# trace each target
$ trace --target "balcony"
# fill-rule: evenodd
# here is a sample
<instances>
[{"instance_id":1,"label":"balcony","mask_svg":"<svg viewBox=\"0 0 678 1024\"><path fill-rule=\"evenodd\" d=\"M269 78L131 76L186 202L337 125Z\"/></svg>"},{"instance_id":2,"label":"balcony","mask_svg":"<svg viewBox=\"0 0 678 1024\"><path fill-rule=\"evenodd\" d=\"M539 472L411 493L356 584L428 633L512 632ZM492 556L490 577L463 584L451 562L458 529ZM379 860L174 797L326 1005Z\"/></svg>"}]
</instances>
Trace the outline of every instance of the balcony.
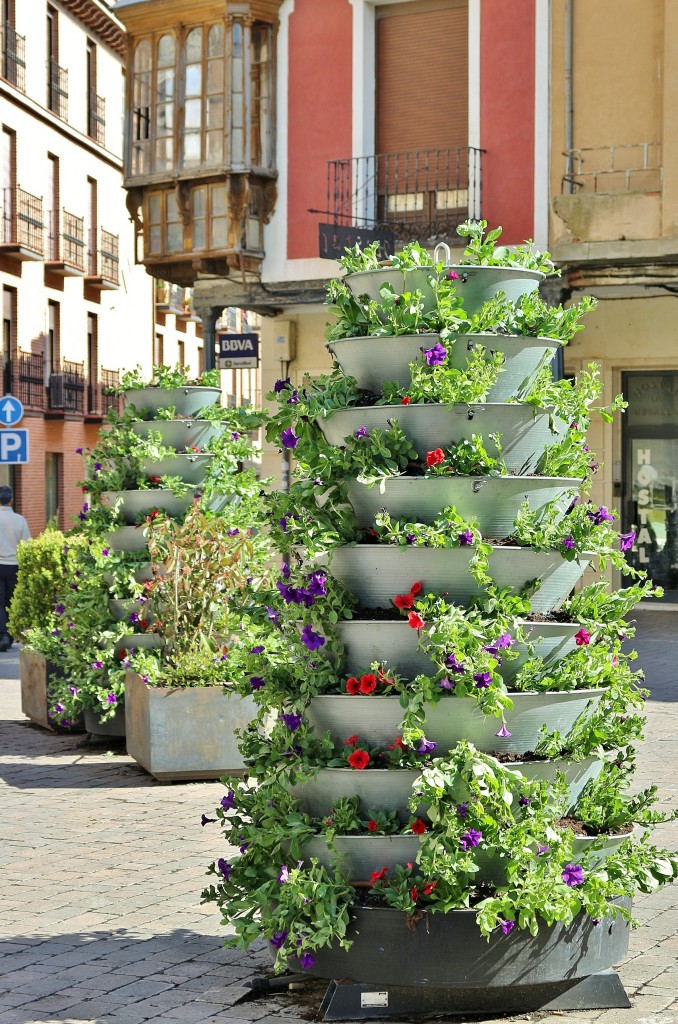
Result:
<instances>
[{"instance_id":1,"label":"balcony","mask_svg":"<svg viewBox=\"0 0 678 1024\"><path fill-rule=\"evenodd\" d=\"M50 374L48 388L48 409L62 413L84 413L84 408L86 385L84 370L84 364L63 360L59 368L54 370Z\"/></svg>"},{"instance_id":2,"label":"balcony","mask_svg":"<svg viewBox=\"0 0 678 1024\"><path fill-rule=\"evenodd\" d=\"M320 224L320 256L333 259L343 255L344 246L380 239L384 255L409 241L418 240L429 246L454 237L456 226L469 217L481 217L481 150L471 147L460 147L368 156L329 161L327 176L327 210L310 212L327 214L330 223Z\"/></svg>"},{"instance_id":3,"label":"balcony","mask_svg":"<svg viewBox=\"0 0 678 1024\"><path fill-rule=\"evenodd\" d=\"M47 66L47 107L62 120L67 120L68 114L68 71L60 67L54 58L49 58Z\"/></svg>"},{"instance_id":4,"label":"balcony","mask_svg":"<svg viewBox=\"0 0 678 1024\"><path fill-rule=\"evenodd\" d=\"M564 152L564 171L561 181L561 195L554 197L554 226L553 243L629 242L661 238L663 173L661 144L655 142L634 143L570 149Z\"/></svg>"},{"instance_id":5,"label":"balcony","mask_svg":"<svg viewBox=\"0 0 678 1024\"><path fill-rule=\"evenodd\" d=\"M63 230L59 233L59 220L58 211L48 213L49 233L45 271L63 277L83 277L85 273L84 228L84 219L70 213L64 209L62 213Z\"/></svg>"},{"instance_id":6,"label":"balcony","mask_svg":"<svg viewBox=\"0 0 678 1024\"><path fill-rule=\"evenodd\" d=\"M2 29L2 77L22 92L25 92L25 37L18 34L10 24L5 23Z\"/></svg>"},{"instance_id":7,"label":"balcony","mask_svg":"<svg viewBox=\"0 0 678 1024\"><path fill-rule=\"evenodd\" d=\"M178 317L183 317L185 313L184 299L185 291L183 287L164 281L156 280L156 312L163 313L171 313Z\"/></svg>"},{"instance_id":8,"label":"balcony","mask_svg":"<svg viewBox=\"0 0 678 1024\"><path fill-rule=\"evenodd\" d=\"M105 141L105 99L97 95L94 90L90 90L88 97L88 136L98 144L104 147Z\"/></svg>"},{"instance_id":9,"label":"balcony","mask_svg":"<svg viewBox=\"0 0 678 1024\"><path fill-rule=\"evenodd\" d=\"M117 387L119 380L119 371L103 369L100 372L100 379L95 382L89 382L87 390L87 417L100 420L106 417L110 409L114 409L117 413L122 411L122 399L113 394L108 393L108 389Z\"/></svg>"},{"instance_id":10,"label":"balcony","mask_svg":"<svg viewBox=\"0 0 678 1024\"><path fill-rule=\"evenodd\" d=\"M44 226L42 197L36 197L18 187L2 189L2 238L0 244L0 255L19 261L40 260L44 257Z\"/></svg>"},{"instance_id":11,"label":"balcony","mask_svg":"<svg viewBox=\"0 0 678 1024\"><path fill-rule=\"evenodd\" d=\"M44 356L41 352L36 354L19 351L8 365L6 388L8 392L21 401L28 410L44 411L47 406L47 394L45 386L45 365Z\"/></svg>"},{"instance_id":12,"label":"balcony","mask_svg":"<svg viewBox=\"0 0 678 1024\"><path fill-rule=\"evenodd\" d=\"M117 289L119 285L119 237L101 228L99 245L97 248L97 236L96 229L90 229L90 235L85 282L88 287L99 291Z\"/></svg>"}]
</instances>

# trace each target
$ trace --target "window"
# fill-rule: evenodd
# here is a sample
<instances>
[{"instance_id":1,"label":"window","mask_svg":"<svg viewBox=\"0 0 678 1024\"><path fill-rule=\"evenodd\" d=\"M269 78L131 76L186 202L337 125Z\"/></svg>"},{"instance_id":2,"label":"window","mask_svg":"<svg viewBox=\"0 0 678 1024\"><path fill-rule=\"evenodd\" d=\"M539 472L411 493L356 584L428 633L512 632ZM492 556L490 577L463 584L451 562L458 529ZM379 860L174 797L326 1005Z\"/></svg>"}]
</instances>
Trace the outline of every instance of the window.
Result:
<instances>
[{"instance_id":1,"label":"window","mask_svg":"<svg viewBox=\"0 0 678 1024\"><path fill-rule=\"evenodd\" d=\"M223 25L215 24L210 27L208 32L206 62L205 141L204 163L208 165L223 163L223 150L225 123L224 118L224 32Z\"/></svg>"},{"instance_id":2,"label":"window","mask_svg":"<svg viewBox=\"0 0 678 1024\"><path fill-rule=\"evenodd\" d=\"M45 519L48 524L50 520L56 520L57 527L59 525L60 503L63 472L62 468L63 458L61 453L45 452Z\"/></svg>"},{"instance_id":3,"label":"window","mask_svg":"<svg viewBox=\"0 0 678 1024\"><path fill-rule=\"evenodd\" d=\"M162 334L156 333L154 337L153 350L153 366L160 366L164 365L164 339Z\"/></svg>"},{"instance_id":4,"label":"window","mask_svg":"<svg viewBox=\"0 0 678 1024\"><path fill-rule=\"evenodd\" d=\"M202 110L202 29L196 27L187 34L185 47L184 112L183 154L184 165L199 164L201 160Z\"/></svg>"},{"instance_id":5,"label":"window","mask_svg":"<svg viewBox=\"0 0 678 1024\"><path fill-rule=\"evenodd\" d=\"M67 116L68 88L68 72L59 66L59 46L58 11L54 8L48 5L46 15L47 53L47 107L59 117L65 120Z\"/></svg>"},{"instance_id":6,"label":"window","mask_svg":"<svg viewBox=\"0 0 678 1024\"><path fill-rule=\"evenodd\" d=\"M2 243L9 244L15 241L15 218L14 214L16 197L16 132L4 126L1 137L0 169L2 192L0 199L2 203Z\"/></svg>"},{"instance_id":7,"label":"window","mask_svg":"<svg viewBox=\"0 0 678 1024\"><path fill-rule=\"evenodd\" d=\"M191 190L192 217L193 227L193 250L222 250L228 247L228 222L226 189L223 184L207 186L200 186Z\"/></svg>"},{"instance_id":8,"label":"window","mask_svg":"<svg viewBox=\"0 0 678 1024\"><path fill-rule=\"evenodd\" d=\"M17 326L17 289L5 287L2 294L2 337L1 341L2 347L2 385L5 393L11 393L13 389L13 382L11 378L11 369L13 360L16 354L17 344L16 330Z\"/></svg>"},{"instance_id":9,"label":"window","mask_svg":"<svg viewBox=\"0 0 678 1024\"><path fill-rule=\"evenodd\" d=\"M177 342L178 354L178 361L180 369L183 370L185 369L185 342L181 340Z\"/></svg>"},{"instance_id":10,"label":"window","mask_svg":"<svg viewBox=\"0 0 678 1024\"><path fill-rule=\"evenodd\" d=\"M251 137L252 166L272 169L274 162L273 158L272 79L272 31L270 25L254 24L252 32L252 100Z\"/></svg>"},{"instance_id":11,"label":"window","mask_svg":"<svg viewBox=\"0 0 678 1024\"><path fill-rule=\"evenodd\" d=\"M86 242L88 249L88 255L86 272L88 276L97 276L98 271L98 188L96 179L87 177L88 201L87 232Z\"/></svg>"},{"instance_id":12,"label":"window","mask_svg":"<svg viewBox=\"0 0 678 1024\"><path fill-rule=\"evenodd\" d=\"M47 242L47 261L57 262L60 254L60 192L59 157L48 153L47 206L48 235Z\"/></svg>"},{"instance_id":13,"label":"window","mask_svg":"<svg viewBox=\"0 0 678 1024\"><path fill-rule=\"evenodd\" d=\"M182 160L184 166L220 164L223 160L224 118L224 29L220 23L205 29L195 28L188 32L185 45L184 78L184 120Z\"/></svg>"},{"instance_id":14,"label":"window","mask_svg":"<svg viewBox=\"0 0 678 1024\"><path fill-rule=\"evenodd\" d=\"M60 356L60 306L58 302L54 301L49 301L48 306L47 329L44 354L45 364L45 383L48 384L50 375L58 369Z\"/></svg>"},{"instance_id":15,"label":"window","mask_svg":"<svg viewBox=\"0 0 678 1024\"><path fill-rule=\"evenodd\" d=\"M157 62L155 104L155 171L167 170L173 168L174 156L174 130L176 45L173 35L166 34L161 37L157 46Z\"/></svg>"},{"instance_id":16,"label":"window","mask_svg":"<svg viewBox=\"0 0 678 1024\"><path fill-rule=\"evenodd\" d=\"M134 55L133 78L132 138L131 142L132 158L132 174L142 175L149 171L151 85L152 77L152 54L151 43L147 40L142 40L137 44Z\"/></svg>"},{"instance_id":17,"label":"window","mask_svg":"<svg viewBox=\"0 0 678 1024\"><path fill-rule=\"evenodd\" d=\"M88 405L89 411L98 411L100 407L98 387L99 373L98 332L98 319L96 314L87 313L87 355L88 377Z\"/></svg>"},{"instance_id":18,"label":"window","mask_svg":"<svg viewBox=\"0 0 678 1024\"><path fill-rule=\"evenodd\" d=\"M242 164L244 160L244 66L243 27L240 22L234 21L232 31L231 91L231 163L235 165Z\"/></svg>"},{"instance_id":19,"label":"window","mask_svg":"<svg viewBox=\"0 0 678 1024\"><path fill-rule=\"evenodd\" d=\"M97 47L93 41L87 39L87 57L86 66L87 88L87 135L101 145L104 145L105 133L105 100L97 94Z\"/></svg>"},{"instance_id":20,"label":"window","mask_svg":"<svg viewBox=\"0 0 678 1024\"><path fill-rule=\"evenodd\" d=\"M184 231L176 196L174 192L161 192L148 195L147 238L147 250L150 255L162 253L178 253L184 251Z\"/></svg>"}]
</instances>

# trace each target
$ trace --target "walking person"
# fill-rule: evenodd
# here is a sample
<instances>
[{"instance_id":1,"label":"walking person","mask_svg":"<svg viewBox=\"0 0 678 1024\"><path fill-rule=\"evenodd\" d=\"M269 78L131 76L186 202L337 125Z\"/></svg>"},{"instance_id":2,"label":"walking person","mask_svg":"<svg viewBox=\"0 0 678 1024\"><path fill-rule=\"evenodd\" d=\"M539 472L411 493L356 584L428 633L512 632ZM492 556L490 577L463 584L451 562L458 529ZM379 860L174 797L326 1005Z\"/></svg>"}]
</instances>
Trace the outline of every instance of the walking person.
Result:
<instances>
[{"instance_id":1,"label":"walking person","mask_svg":"<svg viewBox=\"0 0 678 1024\"><path fill-rule=\"evenodd\" d=\"M18 571L17 556L17 549L20 541L30 539L29 527L24 517L16 513L11 507L13 500L12 488L3 484L0 488L0 652L8 651L12 647L13 640L8 631L8 616L9 608L16 584Z\"/></svg>"}]
</instances>

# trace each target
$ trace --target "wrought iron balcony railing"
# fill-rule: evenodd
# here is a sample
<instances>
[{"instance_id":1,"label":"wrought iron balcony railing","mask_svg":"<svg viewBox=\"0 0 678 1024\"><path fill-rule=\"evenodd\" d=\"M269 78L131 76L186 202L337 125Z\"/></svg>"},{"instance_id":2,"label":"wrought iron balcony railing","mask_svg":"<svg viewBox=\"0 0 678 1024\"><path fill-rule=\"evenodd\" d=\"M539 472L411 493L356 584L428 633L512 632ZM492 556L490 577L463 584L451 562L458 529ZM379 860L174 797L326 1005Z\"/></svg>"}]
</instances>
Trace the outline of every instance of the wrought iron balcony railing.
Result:
<instances>
[{"instance_id":1,"label":"wrought iron balcony railing","mask_svg":"<svg viewBox=\"0 0 678 1024\"><path fill-rule=\"evenodd\" d=\"M59 369L53 370L50 375L48 388L49 396L49 408L53 409L80 413L84 413L84 406L86 383L84 372L84 364L62 360Z\"/></svg>"},{"instance_id":2,"label":"wrought iron balcony railing","mask_svg":"<svg viewBox=\"0 0 678 1024\"><path fill-rule=\"evenodd\" d=\"M5 23L2 29L2 77L21 91L25 93L25 37L18 34L10 24Z\"/></svg>"},{"instance_id":3,"label":"wrought iron balcony railing","mask_svg":"<svg viewBox=\"0 0 678 1024\"><path fill-rule=\"evenodd\" d=\"M99 276L106 283L115 287L119 287L119 236L101 228L100 235L100 246L97 254L96 245L96 236L92 232L89 267L88 273ZM91 259L94 252L94 260Z\"/></svg>"},{"instance_id":4,"label":"wrought iron balcony railing","mask_svg":"<svg viewBox=\"0 0 678 1024\"><path fill-rule=\"evenodd\" d=\"M119 371L101 369L97 381L88 383L88 410L90 415L105 417L110 409L114 409L120 413L122 409L122 399L113 394L107 393L107 389L117 387L119 380Z\"/></svg>"},{"instance_id":5,"label":"wrought iron balcony railing","mask_svg":"<svg viewBox=\"0 0 678 1024\"><path fill-rule=\"evenodd\" d=\"M68 114L68 71L60 67L55 59L49 58L47 68L47 105L50 110L63 120L67 120Z\"/></svg>"},{"instance_id":6,"label":"wrought iron balcony railing","mask_svg":"<svg viewBox=\"0 0 678 1024\"><path fill-rule=\"evenodd\" d=\"M47 405L47 394L45 386L45 362L43 353L29 353L19 351L8 365L8 372L7 391L20 400L25 407L37 410L45 410Z\"/></svg>"},{"instance_id":7,"label":"wrought iron balcony railing","mask_svg":"<svg viewBox=\"0 0 678 1024\"><path fill-rule=\"evenodd\" d=\"M327 210L314 212L327 213L334 227L351 231L385 232L400 244L415 239L429 244L452 236L457 225L469 217L479 217L481 209L481 150L473 147L458 147L366 156L329 161L327 177Z\"/></svg>"},{"instance_id":8,"label":"wrought iron balcony railing","mask_svg":"<svg viewBox=\"0 0 678 1024\"><path fill-rule=\"evenodd\" d=\"M2 244L23 248L39 256L44 255L44 226L42 197L36 197L18 187L2 189Z\"/></svg>"},{"instance_id":9,"label":"wrought iron balcony railing","mask_svg":"<svg viewBox=\"0 0 678 1024\"><path fill-rule=\"evenodd\" d=\"M94 90L90 90L88 98L88 135L100 145L104 146L105 140L105 99L97 95Z\"/></svg>"},{"instance_id":10,"label":"wrought iron balcony railing","mask_svg":"<svg viewBox=\"0 0 678 1024\"><path fill-rule=\"evenodd\" d=\"M63 263L77 271L84 272L85 267L84 219L76 216L63 209L62 256Z\"/></svg>"}]
</instances>

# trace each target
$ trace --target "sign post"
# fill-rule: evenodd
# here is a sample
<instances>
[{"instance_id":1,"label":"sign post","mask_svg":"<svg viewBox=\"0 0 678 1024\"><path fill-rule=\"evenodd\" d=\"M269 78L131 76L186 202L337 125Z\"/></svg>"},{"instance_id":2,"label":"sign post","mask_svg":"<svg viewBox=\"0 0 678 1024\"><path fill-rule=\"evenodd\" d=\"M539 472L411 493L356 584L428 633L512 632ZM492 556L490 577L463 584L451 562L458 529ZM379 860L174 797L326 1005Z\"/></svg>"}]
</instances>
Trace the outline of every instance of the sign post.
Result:
<instances>
[{"instance_id":1,"label":"sign post","mask_svg":"<svg viewBox=\"0 0 678 1024\"><path fill-rule=\"evenodd\" d=\"M253 332L243 333L231 333L223 331L218 331L216 337L219 351L218 360L218 369L257 368L259 361L259 335Z\"/></svg>"}]
</instances>

